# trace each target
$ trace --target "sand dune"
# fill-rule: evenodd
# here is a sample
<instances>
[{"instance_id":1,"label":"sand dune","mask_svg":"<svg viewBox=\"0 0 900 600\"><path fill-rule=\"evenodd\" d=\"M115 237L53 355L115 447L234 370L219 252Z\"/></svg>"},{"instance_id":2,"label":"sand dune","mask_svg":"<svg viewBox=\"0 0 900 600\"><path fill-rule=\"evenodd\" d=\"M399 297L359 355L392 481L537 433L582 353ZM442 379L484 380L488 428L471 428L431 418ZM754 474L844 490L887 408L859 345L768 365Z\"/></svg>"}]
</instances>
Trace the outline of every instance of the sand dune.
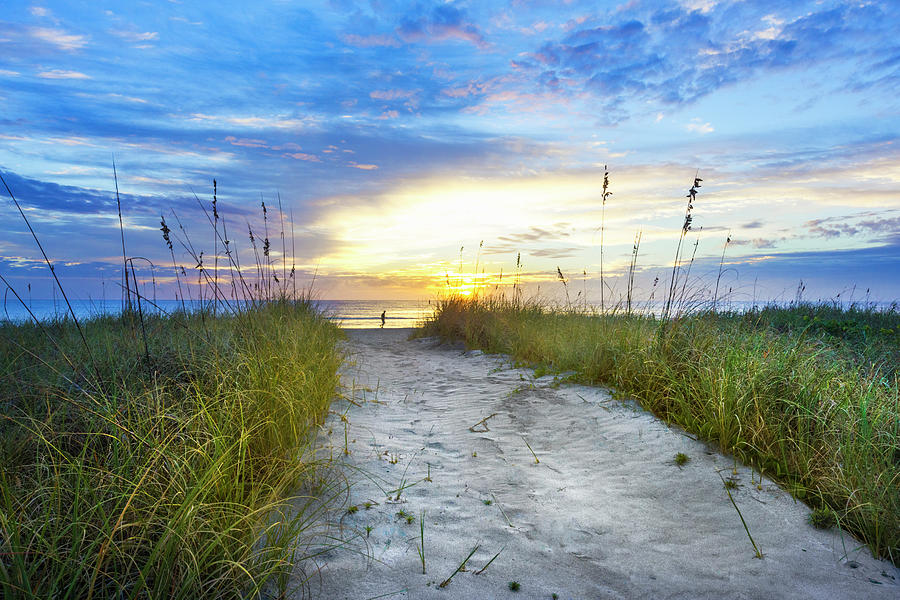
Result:
<instances>
[{"instance_id":1,"label":"sand dune","mask_svg":"<svg viewBox=\"0 0 900 600\"><path fill-rule=\"evenodd\" d=\"M818 531L807 524L808 509L769 481L681 431L665 425L632 403L613 400L607 390L558 382L551 375L534 380L531 371L512 367L506 359L427 339L407 341L409 330L349 331L353 363L344 368L343 383L359 405L341 402L334 409L346 411L349 456L343 457L351 483L350 502L358 511L334 510L329 515L329 532L344 544L322 555L305 591L316 598L338 599L395 598L562 598L900 598L900 571L887 562L874 559L858 541L836 530ZM720 478L735 480L734 499L764 557L759 560ZM331 426L330 451L339 458L344 450L344 423L336 417ZM419 520L423 512L426 575L421 573ZM444 588L439 587L477 546L465 567ZM672 459L679 452L691 457L681 468ZM516 593L508 588L513 580L521 586Z\"/></svg>"}]
</instances>

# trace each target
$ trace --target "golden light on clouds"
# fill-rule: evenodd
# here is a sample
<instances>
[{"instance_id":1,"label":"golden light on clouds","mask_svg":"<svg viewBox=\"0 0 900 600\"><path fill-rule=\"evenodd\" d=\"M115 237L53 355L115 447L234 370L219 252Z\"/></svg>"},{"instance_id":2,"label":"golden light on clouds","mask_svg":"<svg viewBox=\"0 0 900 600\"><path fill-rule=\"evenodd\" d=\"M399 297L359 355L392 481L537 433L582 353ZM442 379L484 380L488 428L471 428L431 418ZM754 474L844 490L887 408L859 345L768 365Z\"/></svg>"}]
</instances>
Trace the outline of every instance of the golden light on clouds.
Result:
<instances>
[{"instance_id":1,"label":"golden light on clouds","mask_svg":"<svg viewBox=\"0 0 900 600\"><path fill-rule=\"evenodd\" d=\"M448 290L470 295L500 284L500 273L511 274L519 251L526 266L521 278L533 283L554 281L557 267L570 274L596 273L599 267L602 167L595 170L481 178L448 176L400 180L372 195L332 196L319 200L314 228L339 242L335 251L321 258L321 270L393 275L379 281L419 281L419 293ZM700 240L698 257L720 255L726 232L731 231L734 240L731 250L804 251L822 242L809 225L810 205L819 206L823 219L878 208L900 208L895 182L896 164L876 158L870 162L839 169L818 168L775 177L762 175L753 181L729 173L701 172L705 182L694 205L695 229L688 237ZM631 167L610 171L612 194L605 209L604 271L613 276L624 273L630 262L633 239L638 230L643 231L639 267L671 266L672 253L683 218L686 192L696 171L686 167L664 165ZM862 247L872 241L848 237L841 242L844 247ZM871 181L874 175L881 180L863 193L852 193L864 180Z\"/></svg>"}]
</instances>

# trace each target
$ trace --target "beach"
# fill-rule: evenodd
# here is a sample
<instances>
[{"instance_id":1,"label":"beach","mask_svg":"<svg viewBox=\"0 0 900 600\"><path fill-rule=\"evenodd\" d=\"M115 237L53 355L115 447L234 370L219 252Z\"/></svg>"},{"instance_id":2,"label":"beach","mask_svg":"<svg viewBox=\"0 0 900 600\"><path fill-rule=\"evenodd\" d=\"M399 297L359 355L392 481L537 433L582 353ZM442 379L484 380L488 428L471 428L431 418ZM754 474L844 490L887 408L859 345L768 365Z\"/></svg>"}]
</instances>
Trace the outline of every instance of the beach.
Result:
<instances>
[{"instance_id":1,"label":"beach","mask_svg":"<svg viewBox=\"0 0 900 600\"><path fill-rule=\"evenodd\" d=\"M295 576L300 593L315 598L823 598L890 598L900 596L900 571L888 562L874 559L864 545L838 529L816 530L807 521L810 509L769 480L685 432L666 425L628 399L614 399L608 390L565 382L565 374L534 377L533 370L513 366L508 359L430 338L407 340L412 330L347 330L349 358L342 370L343 399L333 405L333 417L323 432L324 455L335 460L349 483L349 502L330 511L324 523L333 546ZM690 459L676 465L679 452Z\"/></svg>"}]
</instances>

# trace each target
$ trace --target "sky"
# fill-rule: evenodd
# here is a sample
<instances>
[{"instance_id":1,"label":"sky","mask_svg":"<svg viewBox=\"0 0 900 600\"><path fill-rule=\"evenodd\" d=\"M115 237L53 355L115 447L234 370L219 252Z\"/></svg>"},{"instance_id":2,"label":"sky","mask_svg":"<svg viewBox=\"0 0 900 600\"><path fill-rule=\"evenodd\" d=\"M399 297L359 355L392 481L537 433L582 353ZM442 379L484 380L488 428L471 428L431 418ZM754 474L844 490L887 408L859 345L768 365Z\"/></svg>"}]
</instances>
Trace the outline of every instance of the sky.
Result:
<instances>
[{"instance_id":1,"label":"sky","mask_svg":"<svg viewBox=\"0 0 900 600\"><path fill-rule=\"evenodd\" d=\"M526 0L440 1L348 0L292 1L8 2L0 15L0 172L30 222L68 293L80 298L120 297L122 246L116 186L119 190L125 246L143 288L166 298L211 276L217 257L223 282L228 260L210 222L215 179L218 228L251 282L267 259L280 277L330 299L432 299L451 290L505 289L516 280L532 293L609 305L624 298L638 232L632 295L644 299L663 296L679 247L687 294L696 298L791 299L900 299L900 6L897 1L828 1L632 0L627 2ZM27 226L7 194L0 208L0 273L20 295L51 297L51 278ZM692 203L690 231L683 231L689 190L696 176L703 180ZM171 229L171 253L160 231L161 216ZM602 198L605 168L610 196Z\"/></svg>"}]
</instances>

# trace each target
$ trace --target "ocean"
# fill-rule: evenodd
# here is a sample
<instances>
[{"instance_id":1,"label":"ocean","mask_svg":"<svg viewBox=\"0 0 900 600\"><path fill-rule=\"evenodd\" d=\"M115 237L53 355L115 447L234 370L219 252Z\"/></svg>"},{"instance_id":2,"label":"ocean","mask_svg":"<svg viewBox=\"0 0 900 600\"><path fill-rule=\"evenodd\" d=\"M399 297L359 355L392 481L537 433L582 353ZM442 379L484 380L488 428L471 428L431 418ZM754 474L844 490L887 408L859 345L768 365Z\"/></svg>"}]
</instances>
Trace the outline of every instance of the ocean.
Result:
<instances>
[{"instance_id":1,"label":"ocean","mask_svg":"<svg viewBox=\"0 0 900 600\"><path fill-rule=\"evenodd\" d=\"M381 313L385 312L385 328L409 328L418 326L426 318L433 314L433 307L426 301L381 300L377 301L335 300L318 300L314 302L328 318L338 323L344 328L372 329L381 327ZM29 311L39 320L46 321L69 316L67 305L61 300L26 300L25 307L9 295L4 299L0 315L0 321L24 322L32 318ZM71 300L72 308L78 320L104 315L117 315L121 310L122 304L120 300ZM146 312L170 312L181 309L181 302L174 300L157 300L158 309L144 303L141 308ZM194 307L200 306L195 302Z\"/></svg>"},{"instance_id":2,"label":"ocean","mask_svg":"<svg viewBox=\"0 0 900 600\"><path fill-rule=\"evenodd\" d=\"M410 328L419 326L422 321L433 316L434 304L427 301L379 300L316 300L316 304L323 313L344 328L363 329L379 328L381 324L380 314L385 311L385 328ZM10 295L6 295L0 308L0 321L24 322L30 319L29 310L40 320L47 321L68 316L68 310L63 300L26 300L27 309ZM72 307L79 320L96 316L118 314L121 309L121 300L72 300ZM789 302L720 301L717 307L719 311L743 312L755 307L762 307L767 305L790 306ZM145 312L163 311L172 312L181 308L181 302L174 300L157 300L158 310L147 304L141 305ZM663 312L664 302L641 302L635 304L635 312L659 315ZM855 303L856 308L870 308L876 310L898 311L897 303ZM693 312L710 310L709 302L679 307L682 311ZM851 302L831 303L842 308L850 308ZM617 307L615 312L621 312L623 308Z\"/></svg>"}]
</instances>

